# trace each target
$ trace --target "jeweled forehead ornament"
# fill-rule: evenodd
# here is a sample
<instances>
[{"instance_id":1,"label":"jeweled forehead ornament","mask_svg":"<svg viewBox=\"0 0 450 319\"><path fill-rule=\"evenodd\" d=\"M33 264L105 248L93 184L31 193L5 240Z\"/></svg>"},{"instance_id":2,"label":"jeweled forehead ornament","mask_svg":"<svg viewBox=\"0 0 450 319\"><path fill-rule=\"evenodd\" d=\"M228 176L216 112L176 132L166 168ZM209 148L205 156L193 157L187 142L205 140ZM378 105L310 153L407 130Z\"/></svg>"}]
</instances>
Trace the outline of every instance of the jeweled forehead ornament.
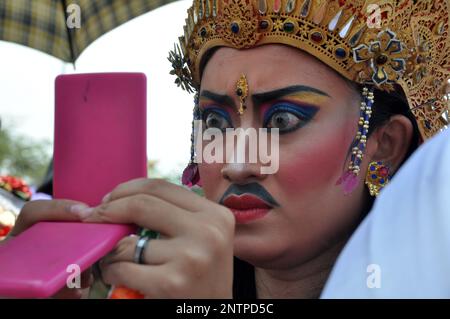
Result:
<instances>
[{"instance_id":1,"label":"jeweled forehead ornament","mask_svg":"<svg viewBox=\"0 0 450 319\"><path fill-rule=\"evenodd\" d=\"M239 97L240 103L238 111L238 114L242 116L244 113L247 107L245 103L246 103L246 99L248 95L248 83L245 75L243 74L242 74L236 84L236 95Z\"/></svg>"}]
</instances>

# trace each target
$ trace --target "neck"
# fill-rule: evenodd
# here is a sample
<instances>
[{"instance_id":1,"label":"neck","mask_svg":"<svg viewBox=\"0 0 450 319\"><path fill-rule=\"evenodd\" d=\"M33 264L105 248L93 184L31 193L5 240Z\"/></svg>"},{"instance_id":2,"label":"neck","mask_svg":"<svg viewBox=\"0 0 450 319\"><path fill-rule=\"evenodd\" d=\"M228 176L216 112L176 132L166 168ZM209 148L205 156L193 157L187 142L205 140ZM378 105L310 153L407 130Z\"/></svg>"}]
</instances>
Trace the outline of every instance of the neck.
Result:
<instances>
[{"instance_id":1,"label":"neck","mask_svg":"<svg viewBox=\"0 0 450 319\"><path fill-rule=\"evenodd\" d=\"M297 298L310 299L319 297L335 261L346 242L344 241L328 249L321 254L307 262L293 268L280 270L278 269L269 269L255 268L255 274L257 297L262 299L267 298Z\"/></svg>"}]
</instances>

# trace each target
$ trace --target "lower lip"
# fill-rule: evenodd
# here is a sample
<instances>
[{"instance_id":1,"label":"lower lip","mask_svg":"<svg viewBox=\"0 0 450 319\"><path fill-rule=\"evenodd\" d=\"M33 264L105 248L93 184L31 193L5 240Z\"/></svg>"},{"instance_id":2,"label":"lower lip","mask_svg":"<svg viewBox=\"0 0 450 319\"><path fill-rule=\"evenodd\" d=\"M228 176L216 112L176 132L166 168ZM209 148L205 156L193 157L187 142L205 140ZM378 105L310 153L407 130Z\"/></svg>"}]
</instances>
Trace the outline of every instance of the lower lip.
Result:
<instances>
[{"instance_id":1,"label":"lower lip","mask_svg":"<svg viewBox=\"0 0 450 319\"><path fill-rule=\"evenodd\" d=\"M231 208L231 210L235 217L236 223L241 224L249 223L250 222L265 217L268 213L270 209L266 208L257 208L241 210Z\"/></svg>"}]
</instances>

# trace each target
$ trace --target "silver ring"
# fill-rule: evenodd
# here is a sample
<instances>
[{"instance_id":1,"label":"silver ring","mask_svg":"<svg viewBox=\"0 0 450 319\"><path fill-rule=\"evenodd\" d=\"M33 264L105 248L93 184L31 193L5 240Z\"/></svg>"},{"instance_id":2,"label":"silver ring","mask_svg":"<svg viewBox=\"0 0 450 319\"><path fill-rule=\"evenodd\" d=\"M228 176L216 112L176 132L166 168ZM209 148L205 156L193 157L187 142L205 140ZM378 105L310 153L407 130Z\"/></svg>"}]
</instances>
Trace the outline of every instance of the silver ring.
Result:
<instances>
[{"instance_id":1,"label":"silver ring","mask_svg":"<svg viewBox=\"0 0 450 319\"><path fill-rule=\"evenodd\" d=\"M134 257L134 262L138 264L144 264L143 256L144 252L145 249L150 239L149 237L145 236L141 236L136 243Z\"/></svg>"}]
</instances>

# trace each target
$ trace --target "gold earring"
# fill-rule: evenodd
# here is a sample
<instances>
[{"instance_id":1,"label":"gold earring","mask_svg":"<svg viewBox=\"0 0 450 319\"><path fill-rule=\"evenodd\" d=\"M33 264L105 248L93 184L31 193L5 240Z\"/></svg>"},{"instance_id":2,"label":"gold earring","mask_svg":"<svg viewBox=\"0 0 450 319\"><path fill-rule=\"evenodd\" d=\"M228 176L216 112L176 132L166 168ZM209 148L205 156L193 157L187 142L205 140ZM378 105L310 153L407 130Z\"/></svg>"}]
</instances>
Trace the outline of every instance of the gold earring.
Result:
<instances>
[{"instance_id":1,"label":"gold earring","mask_svg":"<svg viewBox=\"0 0 450 319\"><path fill-rule=\"evenodd\" d=\"M236 85L236 93L240 100L240 106L238 110L238 115L243 115L246 108L245 102L248 94L248 85L247 80L244 74L242 74Z\"/></svg>"},{"instance_id":2,"label":"gold earring","mask_svg":"<svg viewBox=\"0 0 450 319\"><path fill-rule=\"evenodd\" d=\"M370 163L367 172L366 176L365 183L368 187L371 196L378 196L382 188L384 188L389 182L391 177L390 172L389 166L385 165L380 161L375 161Z\"/></svg>"}]
</instances>

